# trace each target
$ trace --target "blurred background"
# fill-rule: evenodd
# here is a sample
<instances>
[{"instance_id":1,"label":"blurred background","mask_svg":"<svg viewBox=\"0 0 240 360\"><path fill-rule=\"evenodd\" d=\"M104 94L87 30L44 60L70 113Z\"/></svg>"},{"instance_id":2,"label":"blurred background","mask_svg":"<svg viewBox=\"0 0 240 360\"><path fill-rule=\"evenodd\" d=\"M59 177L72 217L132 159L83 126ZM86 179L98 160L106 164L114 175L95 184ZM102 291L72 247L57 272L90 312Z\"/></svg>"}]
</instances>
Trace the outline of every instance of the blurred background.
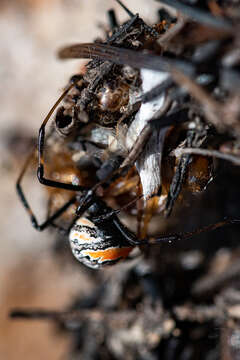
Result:
<instances>
[{"instance_id":1,"label":"blurred background","mask_svg":"<svg viewBox=\"0 0 240 360\"><path fill-rule=\"evenodd\" d=\"M58 359L63 358L68 346L68 337L55 336L55 329L46 323L8 320L8 312L15 307L35 307L61 309L70 302L75 293L79 291L79 284L83 283L82 291L87 292L93 286L91 280L79 266L59 265L52 250L54 236L48 232L39 233L32 228L27 215L16 195L15 182L24 161L37 134L41 122L62 91L68 80L78 67L79 61L60 62L55 55L58 47L74 42L88 42L102 35L101 25L107 24L106 11L111 8L116 9L120 21L127 19L127 14L112 0L18 0L8 1L0 0L0 7L0 109L0 148L1 154L0 161L1 175L0 228L1 240L0 261L1 265L0 280L0 359L40 359L44 358ZM29 173L24 182L24 188L39 219L44 217L46 206L45 193L37 182L34 173ZM145 0L128 0L128 6L134 12L138 12L146 19L152 15L157 4L152 2L150 7Z\"/></svg>"}]
</instances>

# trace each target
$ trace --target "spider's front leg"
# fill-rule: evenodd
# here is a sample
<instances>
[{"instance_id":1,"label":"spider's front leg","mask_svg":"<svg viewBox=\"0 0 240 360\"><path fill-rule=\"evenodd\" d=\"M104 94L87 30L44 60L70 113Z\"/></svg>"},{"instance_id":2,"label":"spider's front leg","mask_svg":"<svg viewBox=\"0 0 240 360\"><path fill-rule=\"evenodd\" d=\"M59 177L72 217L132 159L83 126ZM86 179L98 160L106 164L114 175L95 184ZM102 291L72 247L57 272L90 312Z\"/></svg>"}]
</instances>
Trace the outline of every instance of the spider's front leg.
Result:
<instances>
[{"instance_id":1,"label":"spider's front leg","mask_svg":"<svg viewBox=\"0 0 240 360\"><path fill-rule=\"evenodd\" d=\"M134 233L132 232L125 226L122 223L115 214L112 218L112 220L115 226L129 244L133 246L146 245L156 245L165 242L171 243L175 241L184 240L189 239L202 233L210 232L219 228L236 224L240 224L240 219L226 219L222 221L212 224L196 229L191 232L185 232L173 234L169 234L163 235L159 237L150 237L143 239L138 239Z\"/></svg>"},{"instance_id":2,"label":"spider's front leg","mask_svg":"<svg viewBox=\"0 0 240 360\"><path fill-rule=\"evenodd\" d=\"M153 245L158 244L164 242L172 243L173 241L184 240L192 238L197 235L215 230L219 228L236 224L240 224L240 219L227 219L222 221L202 227L194 230L195 231L189 232L184 232L176 234L165 235L158 237L154 238L154 237L147 238L139 241L141 243L139 244L135 244L138 245L142 244Z\"/></svg>"},{"instance_id":3,"label":"spider's front leg","mask_svg":"<svg viewBox=\"0 0 240 360\"><path fill-rule=\"evenodd\" d=\"M76 84L72 83L63 93L56 102L51 109L45 118L39 130L38 143L38 165L37 176L40 183L46 186L73 191L81 191L85 190L85 187L76 185L70 183L66 183L60 182L45 178L44 175L44 157L45 135L45 129L48 122L50 118L56 109L57 107L67 94L74 86Z\"/></svg>"}]
</instances>

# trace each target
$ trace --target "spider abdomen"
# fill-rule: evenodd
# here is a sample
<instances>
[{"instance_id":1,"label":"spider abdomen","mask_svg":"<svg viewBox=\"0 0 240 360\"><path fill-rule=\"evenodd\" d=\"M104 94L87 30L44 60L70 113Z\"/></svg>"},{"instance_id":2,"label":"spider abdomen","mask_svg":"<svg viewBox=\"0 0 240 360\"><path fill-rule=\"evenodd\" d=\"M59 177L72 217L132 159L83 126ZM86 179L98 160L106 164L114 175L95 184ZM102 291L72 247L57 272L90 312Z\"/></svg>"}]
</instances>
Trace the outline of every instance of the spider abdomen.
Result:
<instances>
[{"instance_id":1,"label":"spider abdomen","mask_svg":"<svg viewBox=\"0 0 240 360\"><path fill-rule=\"evenodd\" d=\"M100 227L96 225L90 220L84 217L80 217L76 222L72 228L69 235L69 239L72 252L76 259L91 268L98 269L107 265L113 265L117 262L127 257L133 248L118 234L116 230L110 226L108 229L107 233Z\"/></svg>"}]
</instances>

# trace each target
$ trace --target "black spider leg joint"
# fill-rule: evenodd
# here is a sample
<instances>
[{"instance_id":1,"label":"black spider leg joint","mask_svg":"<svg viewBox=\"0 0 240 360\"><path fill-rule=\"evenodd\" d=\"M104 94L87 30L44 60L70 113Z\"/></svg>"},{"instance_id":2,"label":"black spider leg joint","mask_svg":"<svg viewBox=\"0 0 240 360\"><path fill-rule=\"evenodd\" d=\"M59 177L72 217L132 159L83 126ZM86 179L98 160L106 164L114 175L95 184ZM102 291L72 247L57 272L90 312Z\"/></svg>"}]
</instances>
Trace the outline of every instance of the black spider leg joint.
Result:
<instances>
[{"instance_id":1,"label":"black spider leg joint","mask_svg":"<svg viewBox=\"0 0 240 360\"><path fill-rule=\"evenodd\" d=\"M73 204L76 202L76 196L74 196L68 201L51 216L46 219L42 224L39 224L37 219L32 210L23 192L21 184L22 180L22 179L29 164L35 152L34 150L27 159L19 176L16 183L16 190L19 197L30 218L32 225L36 230L41 231L42 231L50 225L53 225L53 221L55 220L62 214Z\"/></svg>"},{"instance_id":2,"label":"black spider leg joint","mask_svg":"<svg viewBox=\"0 0 240 360\"><path fill-rule=\"evenodd\" d=\"M129 243L134 246L147 245L157 245L161 243L166 242L170 244L182 240L186 240L194 237L203 233L209 232L227 226L238 224L240 224L240 219L226 219L222 221L212 224L206 226L201 228L196 229L190 232L186 232L175 234L163 235L159 237L151 237L140 240L121 223L117 217L113 219L115 225Z\"/></svg>"},{"instance_id":3,"label":"black spider leg joint","mask_svg":"<svg viewBox=\"0 0 240 360\"><path fill-rule=\"evenodd\" d=\"M110 221L113 223L118 231L131 246L152 245L156 245L161 243L166 242L170 244L180 240L186 240L198 235L208 232L213 231L219 228L236 224L240 224L240 219L225 219L222 221L199 228L196 229L190 232L185 232L172 234L168 234L157 237L149 237L142 239L138 239L136 235L131 231L121 222L117 216L118 213L124 209L113 210L106 205L102 200L96 197L93 205L89 207L88 212L91 217L91 219L96 225ZM130 203L125 206L126 208Z\"/></svg>"},{"instance_id":4,"label":"black spider leg joint","mask_svg":"<svg viewBox=\"0 0 240 360\"><path fill-rule=\"evenodd\" d=\"M94 188L87 190L83 191L80 196L77 196L78 202L78 206L76 210L76 216L79 217L95 202L96 202L95 190L95 186Z\"/></svg>"}]
</instances>

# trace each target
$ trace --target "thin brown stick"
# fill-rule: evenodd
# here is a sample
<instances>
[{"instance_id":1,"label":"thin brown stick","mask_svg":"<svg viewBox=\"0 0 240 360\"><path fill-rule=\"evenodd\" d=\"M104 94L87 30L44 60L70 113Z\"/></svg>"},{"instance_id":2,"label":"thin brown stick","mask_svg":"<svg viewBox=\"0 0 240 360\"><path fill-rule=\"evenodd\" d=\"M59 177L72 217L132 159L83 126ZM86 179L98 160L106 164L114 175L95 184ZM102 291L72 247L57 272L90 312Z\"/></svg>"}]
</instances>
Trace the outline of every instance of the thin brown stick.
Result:
<instances>
[{"instance_id":1,"label":"thin brown stick","mask_svg":"<svg viewBox=\"0 0 240 360\"><path fill-rule=\"evenodd\" d=\"M236 165L240 166L240 158L234 155L224 153L216 150L212 150L197 148L185 148L183 149L178 149L174 150L171 154L175 155L174 156L178 157L184 154L193 154L205 156L210 157L214 157L229 161Z\"/></svg>"}]
</instances>

